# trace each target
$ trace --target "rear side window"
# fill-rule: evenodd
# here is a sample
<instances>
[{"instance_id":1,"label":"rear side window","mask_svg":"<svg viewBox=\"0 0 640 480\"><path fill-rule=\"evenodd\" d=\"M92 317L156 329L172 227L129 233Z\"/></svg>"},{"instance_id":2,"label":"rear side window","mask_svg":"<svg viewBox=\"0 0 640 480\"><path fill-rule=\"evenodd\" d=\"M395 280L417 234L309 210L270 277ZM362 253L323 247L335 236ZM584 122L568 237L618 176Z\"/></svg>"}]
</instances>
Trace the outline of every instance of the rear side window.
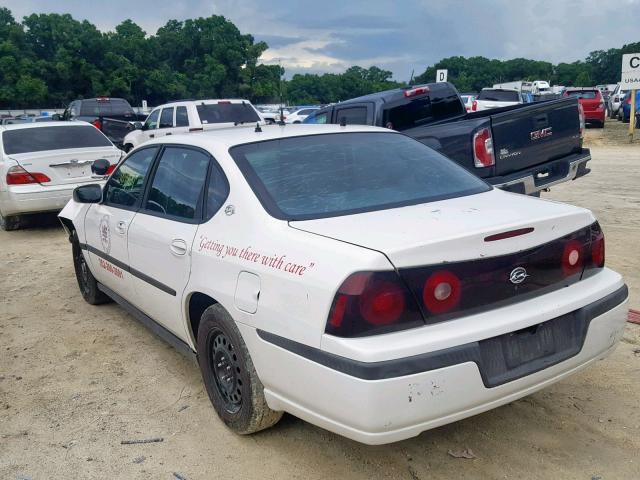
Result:
<instances>
[{"instance_id":1,"label":"rear side window","mask_svg":"<svg viewBox=\"0 0 640 480\"><path fill-rule=\"evenodd\" d=\"M112 146L111 142L93 126L57 126L19 129L5 131L2 136L5 154L17 154L53 150Z\"/></svg>"},{"instance_id":2,"label":"rear side window","mask_svg":"<svg viewBox=\"0 0 640 480\"><path fill-rule=\"evenodd\" d=\"M227 179L219 165L214 161L212 164L207 194L206 209L206 215L207 219L212 218L225 202L229 193L229 185Z\"/></svg>"},{"instance_id":3,"label":"rear side window","mask_svg":"<svg viewBox=\"0 0 640 480\"><path fill-rule=\"evenodd\" d=\"M501 90L482 90L478 96L478 100L496 101L505 102L519 102L519 92L515 91Z\"/></svg>"},{"instance_id":4,"label":"rear side window","mask_svg":"<svg viewBox=\"0 0 640 480\"><path fill-rule=\"evenodd\" d=\"M343 118L347 125L367 125L367 111L366 107L353 107L351 108L338 109L336 117L337 123L343 123Z\"/></svg>"},{"instance_id":5,"label":"rear side window","mask_svg":"<svg viewBox=\"0 0 640 480\"><path fill-rule=\"evenodd\" d=\"M229 123L239 122L238 123L256 122L260 121L260 118L252 106L246 103L219 103L215 104L201 104L196 107L202 124Z\"/></svg>"},{"instance_id":6,"label":"rear side window","mask_svg":"<svg viewBox=\"0 0 640 480\"><path fill-rule=\"evenodd\" d=\"M409 205L479 193L491 189L485 183L463 168L420 142L400 133L346 133L313 135L278 139L237 146L230 149L230 153L266 210L276 218L294 220L321 218Z\"/></svg>"},{"instance_id":7,"label":"rear side window","mask_svg":"<svg viewBox=\"0 0 640 480\"><path fill-rule=\"evenodd\" d=\"M175 126L178 127L189 126L187 108L184 106L180 106L176 108L176 117Z\"/></svg>"},{"instance_id":8,"label":"rear side window","mask_svg":"<svg viewBox=\"0 0 640 480\"><path fill-rule=\"evenodd\" d=\"M436 101L432 101L430 95L425 95L409 100L402 100L399 105L392 105L383 111L383 125L393 129L401 131L425 124L443 120L454 117L459 116L464 110L457 95L453 92L447 95L437 96Z\"/></svg>"},{"instance_id":9,"label":"rear side window","mask_svg":"<svg viewBox=\"0 0 640 480\"><path fill-rule=\"evenodd\" d=\"M144 188L144 182L152 162L157 152L158 147L140 149L127 157L124 161L110 177L104 189L104 199L105 203L118 207L122 207L129 208L137 205Z\"/></svg>"},{"instance_id":10,"label":"rear side window","mask_svg":"<svg viewBox=\"0 0 640 480\"><path fill-rule=\"evenodd\" d=\"M191 220L195 219L198 212L198 206L203 195L205 183L210 157L202 152L196 150L177 147L166 147L159 161L144 208L162 215L178 219Z\"/></svg>"},{"instance_id":11,"label":"rear side window","mask_svg":"<svg viewBox=\"0 0 640 480\"><path fill-rule=\"evenodd\" d=\"M164 108L161 113L159 127L157 127L161 129L164 128L172 128L173 126L173 117L174 109L173 107L171 108Z\"/></svg>"}]
</instances>

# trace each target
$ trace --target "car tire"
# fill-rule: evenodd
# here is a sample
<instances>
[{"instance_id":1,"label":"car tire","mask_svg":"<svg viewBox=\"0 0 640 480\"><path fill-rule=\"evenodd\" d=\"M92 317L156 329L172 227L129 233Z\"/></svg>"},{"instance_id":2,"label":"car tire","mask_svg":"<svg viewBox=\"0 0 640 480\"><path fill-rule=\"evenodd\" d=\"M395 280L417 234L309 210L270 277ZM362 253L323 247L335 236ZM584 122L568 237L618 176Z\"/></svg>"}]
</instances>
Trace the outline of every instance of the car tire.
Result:
<instances>
[{"instance_id":1,"label":"car tire","mask_svg":"<svg viewBox=\"0 0 640 480\"><path fill-rule=\"evenodd\" d=\"M0 212L0 229L6 231L12 231L20 229L21 225L21 217L17 215L4 217Z\"/></svg>"},{"instance_id":2,"label":"car tire","mask_svg":"<svg viewBox=\"0 0 640 480\"><path fill-rule=\"evenodd\" d=\"M221 305L216 304L207 308L202 315L198 329L197 342L198 360L207 392L215 410L220 418L230 429L239 434L251 434L275 425L284 413L271 410L267 404L264 394L264 388L258 376L247 348L231 316Z\"/></svg>"},{"instance_id":3,"label":"car tire","mask_svg":"<svg viewBox=\"0 0 640 480\"><path fill-rule=\"evenodd\" d=\"M92 305L98 305L112 301L105 293L99 290L97 281L90 271L78 240L77 234L73 231L72 245L72 249L74 268L81 295L86 302Z\"/></svg>"}]
</instances>

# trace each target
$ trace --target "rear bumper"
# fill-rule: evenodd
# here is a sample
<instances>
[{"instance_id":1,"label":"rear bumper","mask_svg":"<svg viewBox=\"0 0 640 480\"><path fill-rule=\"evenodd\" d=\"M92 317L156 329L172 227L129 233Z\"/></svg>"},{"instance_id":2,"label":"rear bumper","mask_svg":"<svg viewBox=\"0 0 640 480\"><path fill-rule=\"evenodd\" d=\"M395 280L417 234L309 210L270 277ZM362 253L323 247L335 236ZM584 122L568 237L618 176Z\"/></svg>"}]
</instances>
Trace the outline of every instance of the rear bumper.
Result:
<instances>
[{"instance_id":1,"label":"rear bumper","mask_svg":"<svg viewBox=\"0 0 640 480\"><path fill-rule=\"evenodd\" d=\"M266 337L250 327L239 325L265 388L265 393L269 406L276 410L284 410L321 427L363 443L376 444L390 443L415 436L426 430L462 419L494 408L535 392L576 372L611 352L623 334L627 310L626 287L619 285L620 277L612 273L590 283L587 297L605 285L615 290L603 295L600 299L583 306L593 314L580 349L575 355L521 377L489 388L483 379L482 366L472 360L450 358L447 363L429 365L426 359L420 368L416 368L416 357L433 358L439 351L378 362L364 362L333 355L335 363L327 365L284 346L273 343L273 338ZM535 317L535 312L524 312L524 316ZM581 295L575 288L570 297ZM609 301L612 295L617 295L615 302Z\"/></svg>"},{"instance_id":2,"label":"rear bumper","mask_svg":"<svg viewBox=\"0 0 640 480\"><path fill-rule=\"evenodd\" d=\"M0 210L4 216L7 216L32 213L60 211L68 202L72 198L73 190L78 186L90 183L102 183L98 181L74 184L68 184L57 186L29 185L11 186L8 190L0 192Z\"/></svg>"},{"instance_id":3,"label":"rear bumper","mask_svg":"<svg viewBox=\"0 0 640 480\"><path fill-rule=\"evenodd\" d=\"M543 190L555 185L576 179L589 173L590 171L585 164L591 160L590 149L583 149L581 153L572 155L561 159L550 161L507 176L495 177L486 180L497 188L507 191L529 195Z\"/></svg>"},{"instance_id":4,"label":"rear bumper","mask_svg":"<svg viewBox=\"0 0 640 480\"><path fill-rule=\"evenodd\" d=\"M586 123L587 122L604 122L605 120L605 110L603 109L601 110L589 111L585 111L584 114Z\"/></svg>"}]
</instances>

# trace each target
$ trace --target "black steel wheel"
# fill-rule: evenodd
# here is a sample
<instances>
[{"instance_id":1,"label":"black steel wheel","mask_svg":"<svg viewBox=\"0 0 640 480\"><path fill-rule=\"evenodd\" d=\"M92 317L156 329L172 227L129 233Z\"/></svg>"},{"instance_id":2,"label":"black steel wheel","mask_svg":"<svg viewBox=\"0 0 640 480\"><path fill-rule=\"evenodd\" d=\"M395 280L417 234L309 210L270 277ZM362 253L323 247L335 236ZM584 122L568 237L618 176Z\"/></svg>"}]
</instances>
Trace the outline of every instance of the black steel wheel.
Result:
<instances>
[{"instance_id":1,"label":"black steel wheel","mask_svg":"<svg viewBox=\"0 0 640 480\"><path fill-rule=\"evenodd\" d=\"M283 413L269 409L264 394L264 388L258 376L246 345L233 319L221 305L216 304L207 308L202 315L197 333L197 347L198 359L206 389L213 406L218 415L229 428L240 434L250 434L270 427L279 421Z\"/></svg>"}]
</instances>

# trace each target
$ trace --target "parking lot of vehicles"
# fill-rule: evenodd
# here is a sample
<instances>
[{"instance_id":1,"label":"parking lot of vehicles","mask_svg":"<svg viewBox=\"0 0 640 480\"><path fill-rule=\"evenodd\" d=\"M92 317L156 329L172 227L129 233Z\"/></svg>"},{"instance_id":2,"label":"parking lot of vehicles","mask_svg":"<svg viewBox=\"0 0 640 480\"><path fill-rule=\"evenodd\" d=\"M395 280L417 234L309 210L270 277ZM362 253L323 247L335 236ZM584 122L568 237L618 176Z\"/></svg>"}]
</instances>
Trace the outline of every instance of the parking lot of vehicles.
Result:
<instances>
[{"instance_id":1,"label":"parking lot of vehicles","mask_svg":"<svg viewBox=\"0 0 640 480\"><path fill-rule=\"evenodd\" d=\"M473 101L477 98L477 94L466 94L462 93L464 94L460 94L460 97L465 106L466 111L468 112L472 111L472 109Z\"/></svg>"},{"instance_id":2,"label":"parking lot of vehicles","mask_svg":"<svg viewBox=\"0 0 640 480\"><path fill-rule=\"evenodd\" d=\"M500 108L516 105L523 103L522 92L516 89L496 88L483 88L476 99L472 103L472 107L471 111L482 111L491 109Z\"/></svg>"},{"instance_id":3,"label":"parking lot of vehicles","mask_svg":"<svg viewBox=\"0 0 640 480\"><path fill-rule=\"evenodd\" d=\"M127 152L145 142L155 138L183 133L192 133L250 123L254 124L263 122L263 118L248 100L236 99L208 99L193 101L178 101L158 106L151 112L143 123L136 123L133 131L127 134L123 141L123 149Z\"/></svg>"},{"instance_id":4,"label":"parking lot of vehicles","mask_svg":"<svg viewBox=\"0 0 640 480\"><path fill-rule=\"evenodd\" d=\"M207 392L221 420L237 433L251 433L274 425L285 411L334 432L371 445L411 438L425 430L494 408L556 382L609 353L621 337L626 320L627 289L620 275L604 267L604 235L589 210L498 191L416 140L386 129L361 126L313 125L296 127L243 128L154 140L133 151L116 169L103 189L98 185L80 186L60 216L73 245L73 259L80 291L87 302L97 304L111 298L182 351L197 355ZM429 401L437 391L438 403Z\"/></svg>"},{"instance_id":5,"label":"parking lot of vehicles","mask_svg":"<svg viewBox=\"0 0 640 480\"><path fill-rule=\"evenodd\" d=\"M631 103L632 91L628 91L622 99L618 113L618 119L625 123L629 123L631 116ZM640 89L636 93L635 103L636 109L636 114L640 109Z\"/></svg>"},{"instance_id":6,"label":"parking lot of vehicles","mask_svg":"<svg viewBox=\"0 0 640 480\"><path fill-rule=\"evenodd\" d=\"M627 91L622 90L619 83L609 95L608 110L609 118L617 118L620 106L622 105L622 101Z\"/></svg>"},{"instance_id":7,"label":"parking lot of vehicles","mask_svg":"<svg viewBox=\"0 0 640 480\"><path fill-rule=\"evenodd\" d=\"M579 103L583 110L584 117L586 123L594 124L600 128L604 128L606 114L606 110L604 100L601 91L595 88L569 88L562 94L566 97L573 97L578 99Z\"/></svg>"},{"instance_id":8,"label":"parking lot of vehicles","mask_svg":"<svg viewBox=\"0 0 640 480\"><path fill-rule=\"evenodd\" d=\"M41 212L58 211L70 200L75 187L88 182L97 182L92 175L91 167L96 159L105 159L113 169L123 153L113 145L106 136L89 124L77 122L48 122L0 126L0 228L4 230L14 230L20 228L24 215Z\"/></svg>"},{"instance_id":9,"label":"parking lot of vehicles","mask_svg":"<svg viewBox=\"0 0 640 480\"><path fill-rule=\"evenodd\" d=\"M468 113L454 86L445 82L384 91L353 99L323 108L308 118L305 123L361 124L382 126L400 131L433 148L497 187L518 193L535 194L554 185L572 180L588 174L587 162L591 159L590 152L582 146L583 123L576 98L568 98Z\"/></svg>"},{"instance_id":10,"label":"parking lot of vehicles","mask_svg":"<svg viewBox=\"0 0 640 480\"><path fill-rule=\"evenodd\" d=\"M62 120L75 120L84 121L93 125L105 134L113 144L119 147L123 145L123 139L127 133L131 130L131 123L140 119L131 106L126 100L121 98L99 97L95 98L76 100L70 103L62 116Z\"/></svg>"},{"instance_id":11,"label":"parking lot of vehicles","mask_svg":"<svg viewBox=\"0 0 640 480\"><path fill-rule=\"evenodd\" d=\"M289 113L284 115L284 119L285 123L290 124L297 124L301 123L310 115L317 111L321 107L304 107L292 111Z\"/></svg>"}]
</instances>

